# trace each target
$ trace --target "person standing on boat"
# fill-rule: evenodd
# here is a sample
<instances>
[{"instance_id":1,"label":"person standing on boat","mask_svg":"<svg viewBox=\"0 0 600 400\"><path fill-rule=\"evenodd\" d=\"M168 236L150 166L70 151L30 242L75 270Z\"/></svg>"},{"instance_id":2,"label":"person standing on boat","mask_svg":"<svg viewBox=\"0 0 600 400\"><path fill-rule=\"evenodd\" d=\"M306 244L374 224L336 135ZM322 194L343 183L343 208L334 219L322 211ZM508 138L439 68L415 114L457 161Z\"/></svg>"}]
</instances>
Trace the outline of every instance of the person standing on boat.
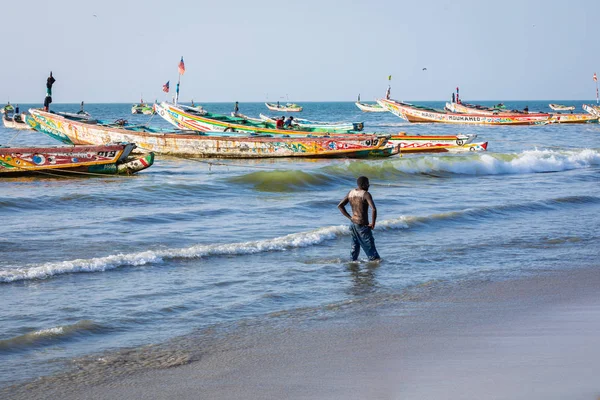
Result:
<instances>
[{"instance_id":1,"label":"person standing on boat","mask_svg":"<svg viewBox=\"0 0 600 400\"><path fill-rule=\"evenodd\" d=\"M238 114L239 110L239 104L236 100L234 108L234 114Z\"/></svg>"},{"instance_id":2,"label":"person standing on boat","mask_svg":"<svg viewBox=\"0 0 600 400\"><path fill-rule=\"evenodd\" d=\"M338 205L340 212L352 222L350 228L352 237L351 252L352 261L357 261L361 247L370 261L380 260L380 257L376 249L372 231L375 227L377 215L377 210L371 195L368 191L370 186L369 180L366 176L362 176L357 179L357 188L350 191ZM352 216L347 212L346 206L349 202L352 210ZM369 206L371 209L371 223L369 223L368 212Z\"/></svg>"}]
</instances>

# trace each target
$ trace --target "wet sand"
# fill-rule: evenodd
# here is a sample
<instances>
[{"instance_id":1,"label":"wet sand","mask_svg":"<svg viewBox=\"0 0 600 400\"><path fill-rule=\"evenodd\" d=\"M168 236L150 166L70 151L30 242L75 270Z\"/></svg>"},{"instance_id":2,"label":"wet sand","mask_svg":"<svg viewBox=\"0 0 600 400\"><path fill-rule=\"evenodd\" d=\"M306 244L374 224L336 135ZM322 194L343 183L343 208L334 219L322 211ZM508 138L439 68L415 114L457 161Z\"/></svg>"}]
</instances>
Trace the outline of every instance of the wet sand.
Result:
<instances>
[{"instance_id":1,"label":"wet sand","mask_svg":"<svg viewBox=\"0 0 600 400\"><path fill-rule=\"evenodd\" d=\"M364 309L341 318L327 318L304 323L247 329L227 334L224 346L207 346L179 363L174 350L172 368L148 370L96 380L70 378L46 381L11 389L10 398L113 399L413 399L600 399L600 269L563 272L512 281L463 284L459 289L434 290L395 305Z\"/></svg>"}]
</instances>

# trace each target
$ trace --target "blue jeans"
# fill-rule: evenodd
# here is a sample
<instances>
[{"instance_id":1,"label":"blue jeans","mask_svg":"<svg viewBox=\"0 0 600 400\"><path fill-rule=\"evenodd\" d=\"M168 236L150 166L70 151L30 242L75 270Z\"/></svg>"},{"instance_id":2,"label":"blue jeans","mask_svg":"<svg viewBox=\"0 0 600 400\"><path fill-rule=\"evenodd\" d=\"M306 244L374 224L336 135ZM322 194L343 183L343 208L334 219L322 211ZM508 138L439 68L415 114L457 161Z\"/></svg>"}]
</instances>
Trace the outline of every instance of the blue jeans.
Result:
<instances>
[{"instance_id":1,"label":"blue jeans","mask_svg":"<svg viewBox=\"0 0 600 400\"><path fill-rule=\"evenodd\" d=\"M352 223L350 227L352 238L351 256L353 261L357 260L360 252L361 246L370 261L381 259L376 249L371 229L369 226L365 226Z\"/></svg>"}]
</instances>

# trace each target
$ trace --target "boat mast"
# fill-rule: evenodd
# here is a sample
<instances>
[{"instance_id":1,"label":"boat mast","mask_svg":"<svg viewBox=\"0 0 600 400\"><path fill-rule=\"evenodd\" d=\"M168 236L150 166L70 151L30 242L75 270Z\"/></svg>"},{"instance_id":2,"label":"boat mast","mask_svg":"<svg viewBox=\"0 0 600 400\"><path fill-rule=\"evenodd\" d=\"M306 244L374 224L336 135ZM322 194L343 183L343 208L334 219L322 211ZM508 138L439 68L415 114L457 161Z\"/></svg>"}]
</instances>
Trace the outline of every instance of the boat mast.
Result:
<instances>
[{"instance_id":1,"label":"boat mast","mask_svg":"<svg viewBox=\"0 0 600 400\"><path fill-rule=\"evenodd\" d=\"M599 100L598 85L598 81L596 73L594 73L593 78L596 84L596 94L597 106L599 102Z\"/></svg>"},{"instance_id":2,"label":"boat mast","mask_svg":"<svg viewBox=\"0 0 600 400\"><path fill-rule=\"evenodd\" d=\"M178 81L176 87L176 94L174 104L177 105L178 103L180 87L180 81L181 77L185 72L185 68L183 56L182 55L180 62L178 66L178 73L179 71Z\"/></svg>"}]
</instances>

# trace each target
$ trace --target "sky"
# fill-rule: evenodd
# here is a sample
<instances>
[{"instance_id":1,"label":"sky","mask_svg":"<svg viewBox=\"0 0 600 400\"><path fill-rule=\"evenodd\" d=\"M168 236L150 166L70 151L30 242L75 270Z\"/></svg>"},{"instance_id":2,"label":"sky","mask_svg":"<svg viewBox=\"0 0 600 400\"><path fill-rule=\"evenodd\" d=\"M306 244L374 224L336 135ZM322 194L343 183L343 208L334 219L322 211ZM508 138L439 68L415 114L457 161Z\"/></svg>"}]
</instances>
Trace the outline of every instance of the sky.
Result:
<instances>
[{"instance_id":1,"label":"sky","mask_svg":"<svg viewBox=\"0 0 600 400\"><path fill-rule=\"evenodd\" d=\"M0 59L0 103L42 103L45 96L45 82L51 70L56 80L53 90L54 103L138 102L141 95L147 101L171 99L178 77L178 62L184 56L186 71L181 78L180 101L210 102L311 101L354 101L360 92L362 101L371 101L384 95L391 74L392 98L408 101L449 100L457 85L464 100L586 100L596 98L596 86L592 79L594 71L600 74L600 53L597 36L600 0L559 1L555 0L452 1L430 0L425 1L309 0L294 1L236 0L119 1L29 0L16 7L3 7L0 34L4 39L4 50ZM172 88L169 96L162 92L162 85L169 80Z\"/></svg>"}]
</instances>

